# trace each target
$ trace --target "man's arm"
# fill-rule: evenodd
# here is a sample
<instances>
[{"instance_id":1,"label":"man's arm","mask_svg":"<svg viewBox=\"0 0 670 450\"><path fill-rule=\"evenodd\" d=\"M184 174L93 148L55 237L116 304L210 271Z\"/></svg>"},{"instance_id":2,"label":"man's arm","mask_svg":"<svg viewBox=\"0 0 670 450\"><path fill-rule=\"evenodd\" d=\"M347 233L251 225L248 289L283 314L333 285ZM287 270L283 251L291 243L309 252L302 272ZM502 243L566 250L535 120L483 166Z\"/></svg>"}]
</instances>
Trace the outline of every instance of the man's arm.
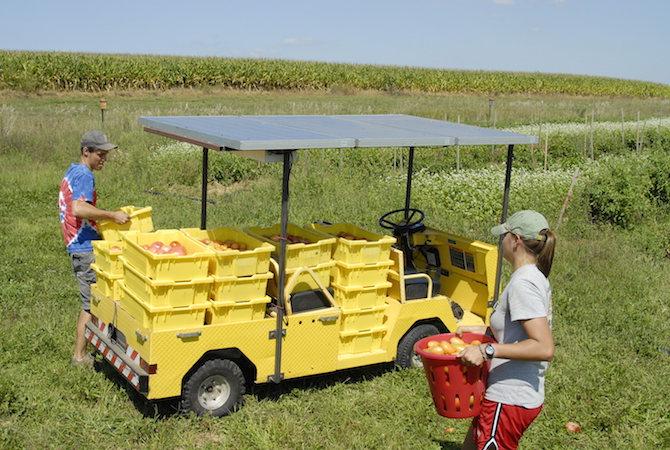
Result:
<instances>
[{"instance_id":1,"label":"man's arm","mask_svg":"<svg viewBox=\"0 0 670 450\"><path fill-rule=\"evenodd\" d=\"M72 210L74 215L78 218L96 220L94 221L103 220L111 220L119 224L126 223L129 219L128 214L122 211L110 211L99 209L87 202L79 200L74 200L72 203Z\"/></svg>"}]
</instances>

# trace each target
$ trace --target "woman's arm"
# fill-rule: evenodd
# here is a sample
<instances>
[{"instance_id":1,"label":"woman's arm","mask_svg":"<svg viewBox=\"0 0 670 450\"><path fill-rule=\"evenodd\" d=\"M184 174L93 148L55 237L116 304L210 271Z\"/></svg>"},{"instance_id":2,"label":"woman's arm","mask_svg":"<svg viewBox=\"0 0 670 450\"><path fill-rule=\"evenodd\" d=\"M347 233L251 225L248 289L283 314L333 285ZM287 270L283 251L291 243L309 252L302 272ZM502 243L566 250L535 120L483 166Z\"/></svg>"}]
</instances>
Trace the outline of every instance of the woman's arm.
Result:
<instances>
[{"instance_id":1,"label":"woman's arm","mask_svg":"<svg viewBox=\"0 0 670 450\"><path fill-rule=\"evenodd\" d=\"M554 346L552 334L546 317L539 317L520 321L528 337L528 339L512 344L492 344L494 348L496 358L536 361L551 361L554 353Z\"/></svg>"},{"instance_id":2,"label":"woman's arm","mask_svg":"<svg viewBox=\"0 0 670 450\"><path fill-rule=\"evenodd\" d=\"M547 321L547 317L540 317L520 321L529 338L513 344L502 344L496 343L492 344L494 348L496 358L533 361L551 361L554 353L554 346L552 334ZM459 355L464 363L470 365L481 365L484 360L484 350L485 344L476 347L470 346L461 351Z\"/></svg>"}]
</instances>

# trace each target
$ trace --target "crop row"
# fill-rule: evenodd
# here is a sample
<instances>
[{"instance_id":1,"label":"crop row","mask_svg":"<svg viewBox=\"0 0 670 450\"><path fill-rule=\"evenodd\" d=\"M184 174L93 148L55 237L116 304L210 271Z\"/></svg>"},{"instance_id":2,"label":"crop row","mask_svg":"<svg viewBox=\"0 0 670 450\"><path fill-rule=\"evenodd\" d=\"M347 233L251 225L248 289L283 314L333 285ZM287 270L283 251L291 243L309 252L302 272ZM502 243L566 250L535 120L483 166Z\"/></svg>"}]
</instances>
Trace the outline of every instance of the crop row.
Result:
<instances>
[{"instance_id":1,"label":"crop row","mask_svg":"<svg viewBox=\"0 0 670 450\"><path fill-rule=\"evenodd\" d=\"M189 57L6 51L0 51L0 88L24 91L96 91L134 89L164 89L186 87L216 86L245 89L321 89L346 88L363 90L476 93L486 95L515 93L647 97L659 97L670 98L670 86L656 83L600 77L539 73L450 70L407 67L363 65L254 59L236 59L212 57Z\"/></svg>"}]
</instances>

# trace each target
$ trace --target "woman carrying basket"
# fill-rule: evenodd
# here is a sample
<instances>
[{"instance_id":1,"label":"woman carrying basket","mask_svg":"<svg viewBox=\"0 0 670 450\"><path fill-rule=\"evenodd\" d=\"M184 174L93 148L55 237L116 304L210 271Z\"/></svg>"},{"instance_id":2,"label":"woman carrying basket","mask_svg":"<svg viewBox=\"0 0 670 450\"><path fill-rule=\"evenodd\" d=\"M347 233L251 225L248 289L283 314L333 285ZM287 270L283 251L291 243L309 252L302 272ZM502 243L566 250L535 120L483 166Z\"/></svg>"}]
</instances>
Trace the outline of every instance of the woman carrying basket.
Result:
<instances>
[{"instance_id":1,"label":"woman carrying basket","mask_svg":"<svg viewBox=\"0 0 670 450\"><path fill-rule=\"evenodd\" d=\"M512 266L512 275L491 315L489 332L498 343L467 347L459 354L464 364L480 366L487 359L491 360L486 392L480 415L474 418L463 445L463 449L516 449L523 433L540 413L544 402L544 380L549 361L553 358L554 346L551 329L552 314L551 289L548 279L552 264L555 244L555 235L549 228L547 220L538 212L527 210L514 213L505 223L492 228L492 234L502 237L502 255ZM484 332L483 327L461 327L457 332Z\"/></svg>"}]
</instances>

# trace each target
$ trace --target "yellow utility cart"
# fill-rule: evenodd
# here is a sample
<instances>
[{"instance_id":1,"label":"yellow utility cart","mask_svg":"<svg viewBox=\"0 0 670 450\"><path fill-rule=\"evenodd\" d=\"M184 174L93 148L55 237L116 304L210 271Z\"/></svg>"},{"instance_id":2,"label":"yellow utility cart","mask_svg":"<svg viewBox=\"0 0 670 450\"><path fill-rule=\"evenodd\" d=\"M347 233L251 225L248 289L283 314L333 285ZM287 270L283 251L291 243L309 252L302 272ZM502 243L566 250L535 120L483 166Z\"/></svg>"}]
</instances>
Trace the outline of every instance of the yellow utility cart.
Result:
<instances>
[{"instance_id":1,"label":"yellow utility cart","mask_svg":"<svg viewBox=\"0 0 670 450\"><path fill-rule=\"evenodd\" d=\"M424 213L410 205L415 147L446 147L458 145L508 145L507 164L501 221L506 219L514 144L535 144L536 137L404 115L366 115L362 116L295 116L143 117L138 120L146 131L203 147L202 198L200 229L120 232L120 245L101 244L95 247L100 281L93 289L92 319L87 325L87 338L99 353L147 399L181 398L182 408L199 414L226 415L240 406L247 386L393 361L400 368L421 365L412 348L418 339L466 325L488 324L491 301L498 297L501 256L495 246L429 227L424 222ZM296 225L288 223L289 181L292 163L298 150L376 147L409 147L405 208L385 213L378 224L390 232L388 236L346 224L319 223ZM229 228L207 229L207 175L209 150L224 151L266 162L283 163L282 206L280 222L274 227L237 230ZM144 248L157 236L185 243L188 255L153 255ZM238 241L234 252L226 247L212 248L205 245L213 238Z\"/></svg>"}]
</instances>

